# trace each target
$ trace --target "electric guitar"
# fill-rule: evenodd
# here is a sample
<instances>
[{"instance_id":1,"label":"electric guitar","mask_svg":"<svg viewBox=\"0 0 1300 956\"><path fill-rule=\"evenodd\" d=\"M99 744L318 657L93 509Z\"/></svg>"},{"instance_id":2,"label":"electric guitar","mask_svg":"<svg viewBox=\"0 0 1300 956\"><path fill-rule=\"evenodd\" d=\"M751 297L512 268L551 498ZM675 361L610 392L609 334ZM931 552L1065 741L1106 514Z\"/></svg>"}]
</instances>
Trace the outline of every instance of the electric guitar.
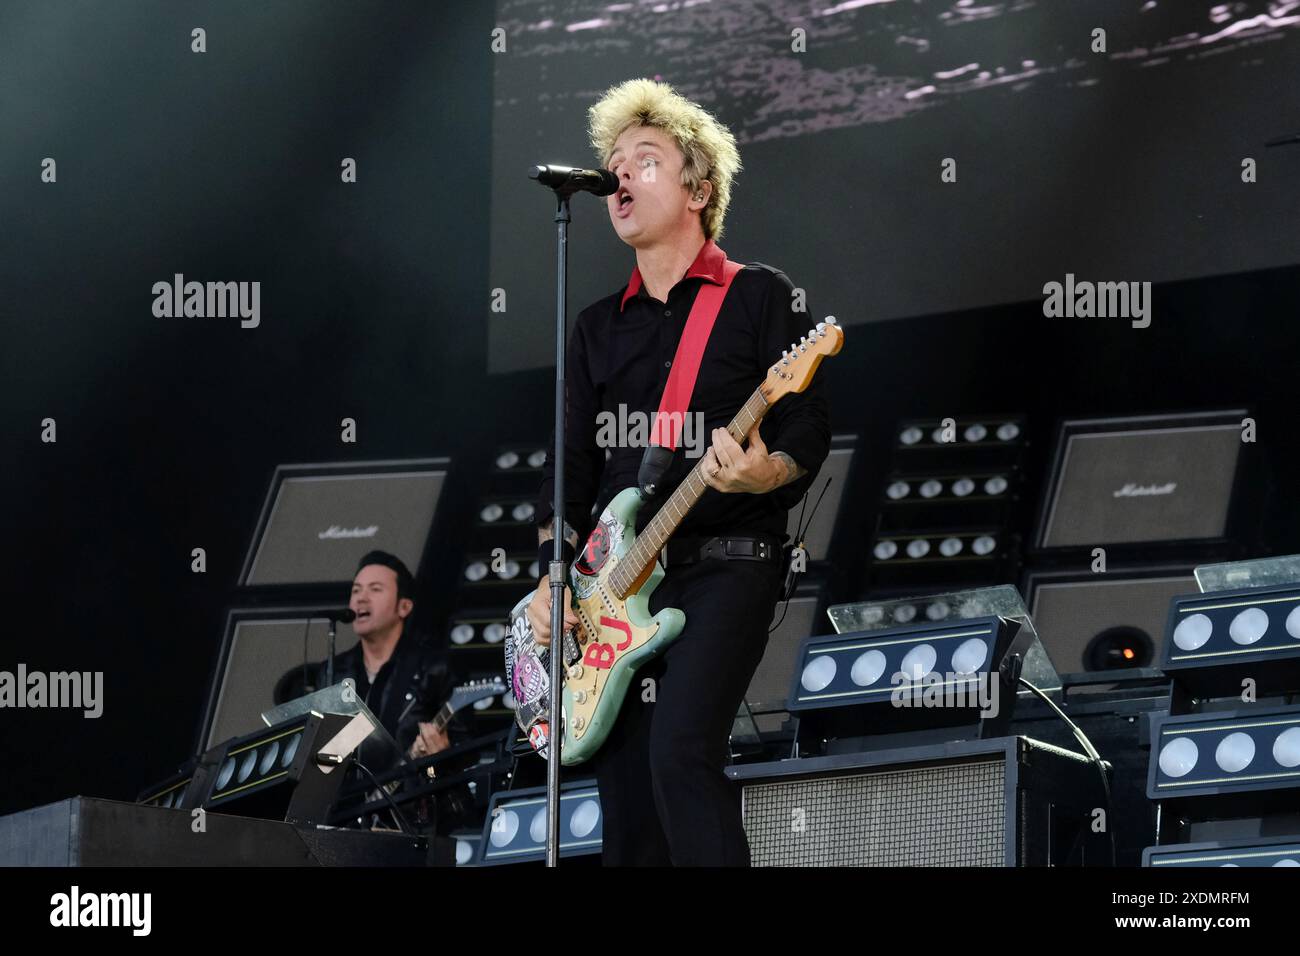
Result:
<instances>
[{"instance_id":1,"label":"electric guitar","mask_svg":"<svg viewBox=\"0 0 1300 956\"><path fill-rule=\"evenodd\" d=\"M657 559L663 547L706 489L701 459L639 535L635 534L635 518L644 498L639 488L625 488L606 507L569 573L578 626L552 645L563 647L561 764L580 764L595 754L609 733L634 673L645 661L657 655L682 632L686 618L682 610L666 607L653 616L648 611L650 596L666 574ZM536 752L549 756L549 648L537 645L525 612L533 593L529 593L511 610L511 633L505 643L507 678L516 701L516 720ZM840 352L844 331L828 316L779 359L728 426L728 433L740 444L773 404L788 394L805 390L823 357Z\"/></svg>"},{"instance_id":2,"label":"electric guitar","mask_svg":"<svg viewBox=\"0 0 1300 956\"><path fill-rule=\"evenodd\" d=\"M444 732L452 717L460 710L467 706L507 692L508 688L499 676L472 681L456 686L448 699L430 721L439 732ZM398 717L398 724L418 702L418 697L413 697Z\"/></svg>"}]
</instances>

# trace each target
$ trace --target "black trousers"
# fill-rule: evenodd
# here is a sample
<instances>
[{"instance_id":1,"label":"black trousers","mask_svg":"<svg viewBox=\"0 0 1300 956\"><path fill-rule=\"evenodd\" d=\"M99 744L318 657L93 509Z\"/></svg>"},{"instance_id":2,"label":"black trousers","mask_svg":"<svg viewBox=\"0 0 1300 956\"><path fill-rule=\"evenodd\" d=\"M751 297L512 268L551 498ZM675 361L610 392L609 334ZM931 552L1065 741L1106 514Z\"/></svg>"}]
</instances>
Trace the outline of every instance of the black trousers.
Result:
<instances>
[{"instance_id":1,"label":"black trousers","mask_svg":"<svg viewBox=\"0 0 1300 956\"><path fill-rule=\"evenodd\" d=\"M773 612L783 579L780 567L772 563L710 560L670 568L649 602L652 613L667 606L680 608L686 615L685 629L661 656L643 666L629 688L617 722L594 761L604 817L602 862L606 865L683 865L748 866L749 850L742 824L738 789L725 775L729 735L734 717L766 647Z\"/></svg>"}]
</instances>

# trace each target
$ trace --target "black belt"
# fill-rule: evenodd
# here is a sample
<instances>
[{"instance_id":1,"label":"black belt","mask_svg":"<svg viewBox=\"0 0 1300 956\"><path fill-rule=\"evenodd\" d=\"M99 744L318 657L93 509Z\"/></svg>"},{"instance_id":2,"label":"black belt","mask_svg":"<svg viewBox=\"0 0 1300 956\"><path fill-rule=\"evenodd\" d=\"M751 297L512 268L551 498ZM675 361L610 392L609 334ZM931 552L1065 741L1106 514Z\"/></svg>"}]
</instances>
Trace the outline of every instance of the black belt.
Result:
<instances>
[{"instance_id":1,"label":"black belt","mask_svg":"<svg viewBox=\"0 0 1300 956\"><path fill-rule=\"evenodd\" d=\"M777 540L768 536L720 536L709 538L691 538L670 540L666 548L666 569L708 559L755 561L779 564L785 556Z\"/></svg>"}]
</instances>

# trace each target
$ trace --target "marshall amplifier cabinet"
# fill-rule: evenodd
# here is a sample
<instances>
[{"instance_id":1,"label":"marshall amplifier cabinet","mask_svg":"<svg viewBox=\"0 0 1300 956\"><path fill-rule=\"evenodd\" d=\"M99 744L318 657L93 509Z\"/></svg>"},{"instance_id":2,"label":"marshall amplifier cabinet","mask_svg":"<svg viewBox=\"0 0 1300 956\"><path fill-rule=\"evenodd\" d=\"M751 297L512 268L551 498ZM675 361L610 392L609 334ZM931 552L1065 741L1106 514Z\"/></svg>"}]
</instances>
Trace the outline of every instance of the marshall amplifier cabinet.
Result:
<instances>
[{"instance_id":1,"label":"marshall amplifier cabinet","mask_svg":"<svg viewBox=\"0 0 1300 956\"><path fill-rule=\"evenodd\" d=\"M1234 494L1243 453L1243 421L1250 413L1243 408L1214 412L1158 416L1064 421L1061 425L1041 503L1035 543L1037 550L1090 549L1097 546L1167 544L1221 544L1229 540Z\"/></svg>"},{"instance_id":2,"label":"marshall amplifier cabinet","mask_svg":"<svg viewBox=\"0 0 1300 956\"><path fill-rule=\"evenodd\" d=\"M368 462L284 465L275 470L238 584L245 587L292 586L300 588L337 586L344 595L361 555L376 548L398 555L417 577L449 470L449 459L442 458Z\"/></svg>"},{"instance_id":3,"label":"marshall amplifier cabinet","mask_svg":"<svg viewBox=\"0 0 1300 956\"><path fill-rule=\"evenodd\" d=\"M265 728L260 715L275 705L277 683L306 662L315 664L327 658L329 622L313 615L312 608L274 607L270 608L236 608L228 612L224 635L212 678L198 736L196 751L202 752L224 740ZM350 650L358 641L349 624L338 624L335 643L336 654Z\"/></svg>"}]
</instances>

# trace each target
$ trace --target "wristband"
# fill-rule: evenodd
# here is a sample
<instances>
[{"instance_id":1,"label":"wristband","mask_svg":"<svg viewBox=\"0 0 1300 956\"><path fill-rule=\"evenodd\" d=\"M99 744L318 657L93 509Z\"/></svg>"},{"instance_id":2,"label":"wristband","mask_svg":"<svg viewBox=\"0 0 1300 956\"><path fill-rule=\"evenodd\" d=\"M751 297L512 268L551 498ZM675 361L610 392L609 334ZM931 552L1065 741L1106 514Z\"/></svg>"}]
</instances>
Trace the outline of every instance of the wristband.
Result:
<instances>
[{"instance_id":1,"label":"wristband","mask_svg":"<svg viewBox=\"0 0 1300 956\"><path fill-rule=\"evenodd\" d=\"M539 580L549 578L549 564L553 560L554 540L552 539L540 543L538 549ZM562 550L565 562L571 565L576 555L576 550L567 540L562 542Z\"/></svg>"}]
</instances>

